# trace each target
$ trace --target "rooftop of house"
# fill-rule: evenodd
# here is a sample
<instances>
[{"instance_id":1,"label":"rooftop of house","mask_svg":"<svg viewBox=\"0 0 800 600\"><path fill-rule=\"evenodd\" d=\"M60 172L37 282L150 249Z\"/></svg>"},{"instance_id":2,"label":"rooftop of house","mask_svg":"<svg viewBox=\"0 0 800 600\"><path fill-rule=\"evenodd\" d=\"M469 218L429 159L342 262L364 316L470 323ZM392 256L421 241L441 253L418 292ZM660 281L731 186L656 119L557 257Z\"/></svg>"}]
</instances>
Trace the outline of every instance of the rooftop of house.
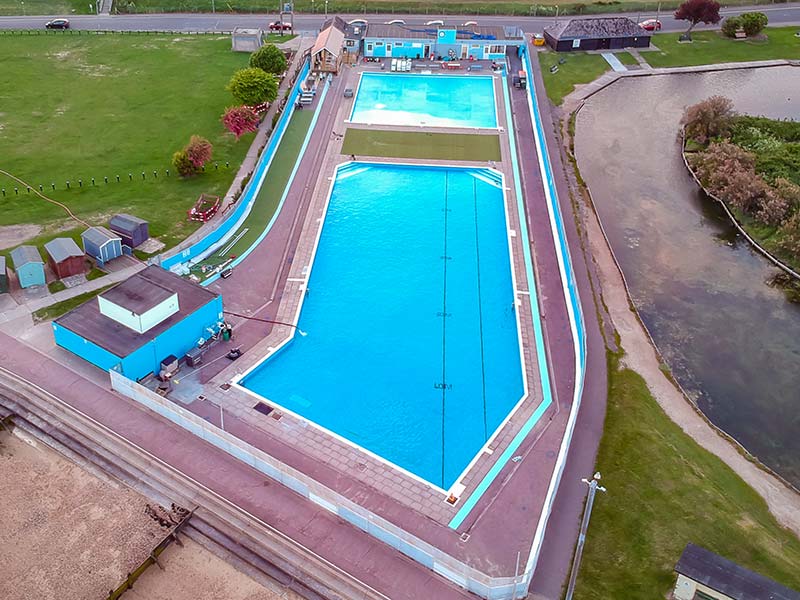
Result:
<instances>
[{"instance_id":1,"label":"rooftop of house","mask_svg":"<svg viewBox=\"0 0 800 600\"><path fill-rule=\"evenodd\" d=\"M514 41L524 41L524 35L518 27L500 26L447 26L443 27L419 25L369 24L367 31L367 37L372 38L401 39L419 39L435 41L438 37L439 29L456 30L456 39L479 41L483 40Z\"/></svg>"},{"instance_id":2,"label":"rooftop of house","mask_svg":"<svg viewBox=\"0 0 800 600\"><path fill-rule=\"evenodd\" d=\"M557 39L609 38L624 37L639 37L652 35L634 21L626 17L599 17L595 18L585 18L564 20L545 27L544 32Z\"/></svg>"}]
</instances>

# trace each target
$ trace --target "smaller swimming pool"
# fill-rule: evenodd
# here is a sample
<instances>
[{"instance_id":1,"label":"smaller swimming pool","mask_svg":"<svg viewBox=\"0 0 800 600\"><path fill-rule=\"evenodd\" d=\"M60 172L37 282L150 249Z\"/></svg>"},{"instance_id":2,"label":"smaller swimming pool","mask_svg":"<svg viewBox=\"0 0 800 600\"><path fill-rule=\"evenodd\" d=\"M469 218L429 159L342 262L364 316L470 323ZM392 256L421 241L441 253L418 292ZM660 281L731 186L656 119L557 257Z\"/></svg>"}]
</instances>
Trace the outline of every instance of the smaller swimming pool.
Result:
<instances>
[{"instance_id":1,"label":"smaller swimming pool","mask_svg":"<svg viewBox=\"0 0 800 600\"><path fill-rule=\"evenodd\" d=\"M494 90L494 82L492 76L439 75L381 73L362 73L350 121L360 123L412 126L486 128L496 128L498 124Z\"/></svg>"}]
</instances>

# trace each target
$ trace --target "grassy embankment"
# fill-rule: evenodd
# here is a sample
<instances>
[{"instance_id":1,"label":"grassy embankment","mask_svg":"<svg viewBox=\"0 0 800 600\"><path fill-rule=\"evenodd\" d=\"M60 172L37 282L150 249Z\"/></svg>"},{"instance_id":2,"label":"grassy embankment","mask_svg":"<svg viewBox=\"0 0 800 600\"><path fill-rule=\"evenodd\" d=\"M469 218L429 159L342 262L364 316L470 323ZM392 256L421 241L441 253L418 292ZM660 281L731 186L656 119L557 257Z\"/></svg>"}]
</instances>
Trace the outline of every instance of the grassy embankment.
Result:
<instances>
[{"instance_id":1,"label":"grassy embankment","mask_svg":"<svg viewBox=\"0 0 800 600\"><path fill-rule=\"evenodd\" d=\"M778 27L765 29L766 40L732 40L715 31L694 32L692 44L678 43L679 33L666 33L653 35L652 42L659 50L641 52L641 56L653 67L666 67L689 66L730 62L782 59L800 59L800 39L795 37L796 27ZM548 96L554 104L561 104L564 97L572 91L576 85L589 83L611 68L599 54L575 53L557 53L549 51L539 54L544 81ZM549 68L563 58L565 62L555 74L550 73ZM624 65L633 64L624 56L618 56Z\"/></svg>"},{"instance_id":2,"label":"grassy embankment","mask_svg":"<svg viewBox=\"0 0 800 600\"><path fill-rule=\"evenodd\" d=\"M497 161L501 159L500 153L499 136L494 135L387 131L349 128L345 135L342 152L346 155L388 157L393 158L438 159L480 161Z\"/></svg>"},{"instance_id":3,"label":"grassy embankment","mask_svg":"<svg viewBox=\"0 0 800 600\"><path fill-rule=\"evenodd\" d=\"M66 313L108 289L115 284L110 284L96 290L84 293L40 309L31 313L35 324L48 320L56 319Z\"/></svg>"},{"instance_id":4,"label":"grassy embankment","mask_svg":"<svg viewBox=\"0 0 800 600\"><path fill-rule=\"evenodd\" d=\"M232 73L246 64L247 54L232 53L228 36L53 35L45 36L0 36L0 69L9 83L4 87L0 128L0 154L5 169L57 201L66 204L78 217L91 224L104 225L112 214L123 211L149 219L151 236L160 238L169 248L199 226L186 220L186 212L202 192L224 195L253 137L250 133L238 142L224 130L219 118L226 106L235 103L225 87ZM0 175L0 187L6 188L0 225L35 224L43 226L42 233L29 242L40 247L55 236L66 235L78 240L84 226L69 219L62 209L20 189L17 196L13 190L20 185ZM187 180L166 173L173 153L185 145L193 133L209 138L214 148L212 163L203 174Z\"/></svg>"},{"instance_id":5,"label":"grassy embankment","mask_svg":"<svg viewBox=\"0 0 800 600\"><path fill-rule=\"evenodd\" d=\"M597 496L575 597L579 600L603 600L622 598L629 600L664 598L674 582L673 568L687 542L693 542L796 589L800 589L800 540L777 523L761 497L720 460L702 448L669 419L653 398L641 376L620 365L619 356L609 355L609 395L604 434L600 446L597 464L608 492Z\"/></svg>"}]
</instances>

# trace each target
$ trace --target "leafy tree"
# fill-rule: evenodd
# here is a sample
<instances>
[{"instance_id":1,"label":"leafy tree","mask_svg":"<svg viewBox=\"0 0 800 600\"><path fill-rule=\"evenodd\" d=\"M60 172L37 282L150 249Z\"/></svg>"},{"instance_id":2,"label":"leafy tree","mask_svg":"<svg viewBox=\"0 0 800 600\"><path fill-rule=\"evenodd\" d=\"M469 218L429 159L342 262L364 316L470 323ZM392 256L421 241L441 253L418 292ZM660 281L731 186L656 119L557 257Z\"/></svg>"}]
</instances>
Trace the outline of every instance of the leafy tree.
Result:
<instances>
[{"instance_id":1,"label":"leafy tree","mask_svg":"<svg viewBox=\"0 0 800 600\"><path fill-rule=\"evenodd\" d=\"M190 141L184 150L188 158L197 170L199 170L212 158L212 145L208 140L200 136L194 135L190 138Z\"/></svg>"},{"instance_id":2,"label":"leafy tree","mask_svg":"<svg viewBox=\"0 0 800 600\"><path fill-rule=\"evenodd\" d=\"M258 68L268 73L279 75L285 71L287 67L287 61L285 55L278 47L273 44L266 44L250 55L249 63L250 67Z\"/></svg>"},{"instance_id":3,"label":"leafy tree","mask_svg":"<svg viewBox=\"0 0 800 600\"><path fill-rule=\"evenodd\" d=\"M278 88L277 81L273 75L267 73L259 68L245 68L237 71L233 76L228 84L227 88L238 101L245 105L253 106L263 102L273 102L277 96Z\"/></svg>"},{"instance_id":4,"label":"leafy tree","mask_svg":"<svg viewBox=\"0 0 800 600\"><path fill-rule=\"evenodd\" d=\"M726 36L731 38L735 37L737 31L742 28L742 23L740 17L736 16L732 16L725 19L722 24L721 29L722 33Z\"/></svg>"},{"instance_id":5,"label":"leafy tree","mask_svg":"<svg viewBox=\"0 0 800 600\"><path fill-rule=\"evenodd\" d=\"M222 117L222 121L226 129L235 135L237 140L244 134L258 130L259 118L255 111L251 108L246 106L240 106L236 107L228 107Z\"/></svg>"},{"instance_id":6,"label":"leafy tree","mask_svg":"<svg viewBox=\"0 0 800 600\"><path fill-rule=\"evenodd\" d=\"M733 104L731 100L722 96L713 96L687 108L681 122L685 127L686 136L700 144L705 144L714 138L723 137L730 134L735 114L733 110Z\"/></svg>"},{"instance_id":7,"label":"leafy tree","mask_svg":"<svg viewBox=\"0 0 800 600\"><path fill-rule=\"evenodd\" d=\"M197 173L197 169L189 157L187 151L184 149L174 153L172 159L172 164L181 177L189 177L194 175Z\"/></svg>"},{"instance_id":8,"label":"leafy tree","mask_svg":"<svg viewBox=\"0 0 800 600\"><path fill-rule=\"evenodd\" d=\"M686 20L691 24L685 34L689 35L694 27L699 23L710 24L717 24L721 19L719 12L720 8L720 4L714 0L685 0L678 8L674 14L675 20Z\"/></svg>"},{"instance_id":9,"label":"leafy tree","mask_svg":"<svg viewBox=\"0 0 800 600\"><path fill-rule=\"evenodd\" d=\"M751 12L749 13L744 13L739 17L741 25L748 37L749 36L754 36L760 33L768 24L768 18L763 12Z\"/></svg>"}]
</instances>

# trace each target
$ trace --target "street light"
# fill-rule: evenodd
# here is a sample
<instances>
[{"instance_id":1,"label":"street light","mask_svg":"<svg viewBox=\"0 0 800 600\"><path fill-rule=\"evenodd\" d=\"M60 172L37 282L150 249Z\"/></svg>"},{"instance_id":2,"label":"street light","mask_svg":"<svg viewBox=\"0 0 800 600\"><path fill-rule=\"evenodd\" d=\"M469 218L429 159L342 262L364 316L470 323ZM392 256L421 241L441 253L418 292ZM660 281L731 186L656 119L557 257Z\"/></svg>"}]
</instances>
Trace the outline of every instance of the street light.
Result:
<instances>
[{"instance_id":1,"label":"street light","mask_svg":"<svg viewBox=\"0 0 800 600\"><path fill-rule=\"evenodd\" d=\"M581 481L589 486L589 491L579 535L565 600L572 600L582 555L583 549L596 491L607 492L606 488L598 485L598 483L601 478L601 474L597 471L590 480L583 478Z\"/></svg>"},{"instance_id":2,"label":"street light","mask_svg":"<svg viewBox=\"0 0 800 600\"><path fill-rule=\"evenodd\" d=\"M328 0L325 0L325 17L327 20L328 10Z\"/></svg>"}]
</instances>

